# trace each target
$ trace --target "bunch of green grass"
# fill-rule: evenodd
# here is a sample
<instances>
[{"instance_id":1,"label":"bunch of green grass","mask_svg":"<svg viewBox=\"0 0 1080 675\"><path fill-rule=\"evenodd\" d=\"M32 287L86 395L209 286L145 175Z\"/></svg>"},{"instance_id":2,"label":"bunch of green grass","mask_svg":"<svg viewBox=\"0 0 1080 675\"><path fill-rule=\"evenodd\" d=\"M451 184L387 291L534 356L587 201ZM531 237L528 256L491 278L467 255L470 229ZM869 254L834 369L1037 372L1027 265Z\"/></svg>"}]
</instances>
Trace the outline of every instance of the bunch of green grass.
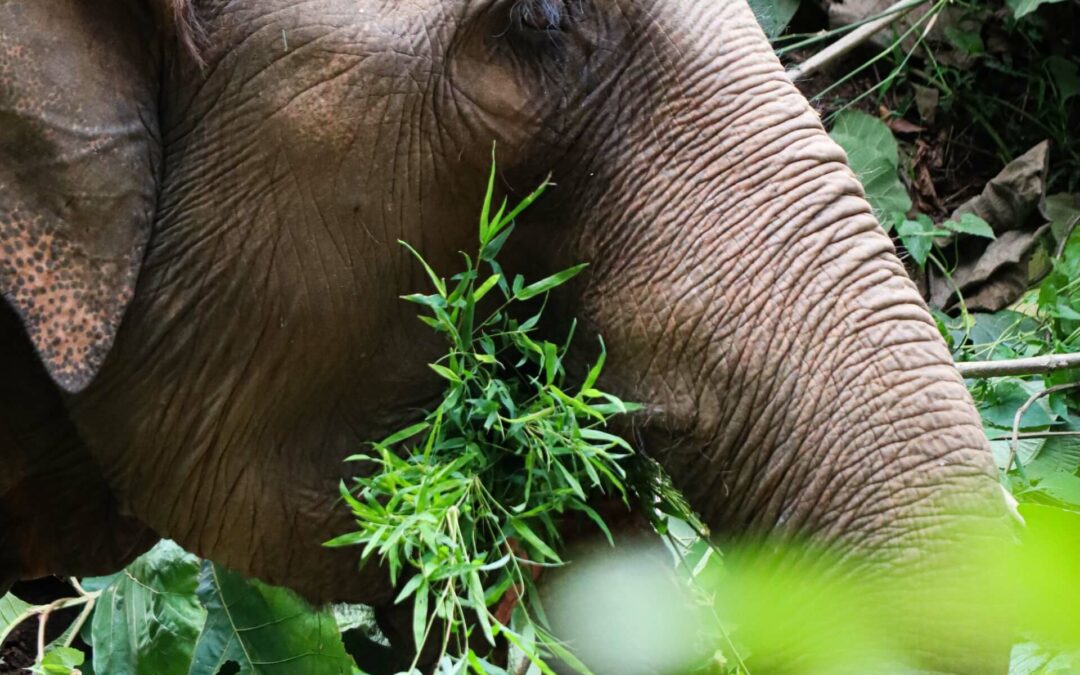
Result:
<instances>
[{"instance_id":1,"label":"bunch of green grass","mask_svg":"<svg viewBox=\"0 0 1080 675\"><path fill-rule=\"evenodd\" d=\"M509 212L506 202L493 214L494 165L480 219L478 249L474 256L463 254L464 270L447 282L408 244L400 242L423 264L435 292L403 297L421 308L420 320L446 339L447 353L430 367L447 382L441 403L421 421L374 444L373 451L348 458L366 465L364 475L341 487L341 494L354 513L358 530L327 542L329 546L362 546L362 560L377 558L387 567L394 583L406 578L396 601L414 603L413 632L418 651L436 639L441 672L501 673L502 669L483 658L501 635L544 673L552 672L544 660L554 656L585 670L547 631L533 583L535 567L561 565L559 521L571 514L585 514L611 540L610 530L588 502L596 494L627 500L625 460L634 454L628 442L604 430L611 417L631 411L634 406L596 388L605 360L604 348L579 387L569 387L564 363L574 330L558 345L534 335L549 292L578 275L586 266L581 264L528 285L520 276L510 280L495 259L514 229L514 219L546 190L546 182ZM540 306L528 319L519 320L510 308L532 302ZM490 295L498 298L493 311L482 315L478 308ZM514 606L509 622L496 617L497 607Z\"/></svg>"}]
</instances>

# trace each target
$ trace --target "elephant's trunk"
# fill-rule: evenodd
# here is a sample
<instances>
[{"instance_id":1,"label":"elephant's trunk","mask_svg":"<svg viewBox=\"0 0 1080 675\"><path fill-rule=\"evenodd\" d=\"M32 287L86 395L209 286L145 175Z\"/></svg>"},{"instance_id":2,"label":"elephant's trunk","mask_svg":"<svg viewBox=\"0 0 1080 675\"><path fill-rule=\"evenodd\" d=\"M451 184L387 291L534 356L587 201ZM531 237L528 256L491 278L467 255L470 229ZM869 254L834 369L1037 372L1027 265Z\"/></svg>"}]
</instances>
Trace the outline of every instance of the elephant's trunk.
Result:
<instances>
[{"instance_id":1,"label":"elephant's trunk","mask_svg":"<svg viewBox=\"0 0 1080 675\"><path fill-rule=\"evenodd\" d=\"M611 371L627 397L647 402L655 409L643 432L647 444L715 531L761 531L808 534L839 544L842 556L863 559L892 582L903 578L931 594L941 589L925 575L943 565L953 546L1002 537L1007 513L978 416L926 307L868 206L840 148L827 137L818 117L786 77L745 3L719 3L707 76L686 77L686 90L658 95L656 112L633 132L632 155L623 162L634 177L611 176L597 212L617 215L621 223L590 223L581 246L594 263L582 311L609 342ZM988 655L968 653L946 667L990 673L999 664L1000 649ZM680 81L678 66L668 63L667 80ZM683 50L702 59L701 44Z\"/></svg>"}]
</instances>

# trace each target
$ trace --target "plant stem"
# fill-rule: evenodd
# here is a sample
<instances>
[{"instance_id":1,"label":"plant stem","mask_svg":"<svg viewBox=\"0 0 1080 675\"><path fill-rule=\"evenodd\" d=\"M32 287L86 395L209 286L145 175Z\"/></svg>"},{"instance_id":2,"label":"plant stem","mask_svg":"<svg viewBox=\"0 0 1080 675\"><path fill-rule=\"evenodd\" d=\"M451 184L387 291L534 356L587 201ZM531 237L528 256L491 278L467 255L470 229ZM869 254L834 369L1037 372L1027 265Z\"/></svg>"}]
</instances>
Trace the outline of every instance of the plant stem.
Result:
<instances>
[{"instance_id":1,"label":"plant stem","mask_svg":"<svg viewBox=\"0 0 1080 675\"><path fill-rule=\"evenodd\" d=\"M38 615L37 652L35 662L38 666L42 664L45 652L45 632L48 618L51 610L47 606L45 610Z\"/></svg>"},{"instance_id":2,"label":"plant stem","mask_svg":"<svg viewBox=\"0 0 1080 675\"><path fill-rule=\"evenodd\" d=\"M984 379L993 377L1047 374L1061 370L1080 368L1080 353L1054 354L1038 357L1009 360L973 362L964 362L956 363L956 367L965 379Z\"/></svg>"}]
</instances>

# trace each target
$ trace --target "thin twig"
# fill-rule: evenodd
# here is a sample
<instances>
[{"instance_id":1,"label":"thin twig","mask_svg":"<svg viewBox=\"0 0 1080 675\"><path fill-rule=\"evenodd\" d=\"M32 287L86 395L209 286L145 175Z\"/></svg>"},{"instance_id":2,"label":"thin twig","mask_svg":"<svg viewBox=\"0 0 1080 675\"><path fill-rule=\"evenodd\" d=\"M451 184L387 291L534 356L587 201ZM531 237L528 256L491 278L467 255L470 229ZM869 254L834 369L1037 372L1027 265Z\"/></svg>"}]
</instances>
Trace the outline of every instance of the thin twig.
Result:
<instances>
[{"instance_id":1,"label":"thin twig","mask_svg":"<svg viewBox=\"0 0 1080 675\"><path fill-rule=\"evenodd\" d=\"M1022 432L1017 435L1018 440L1027 440L1046 439L1064 437L1073 437L1080 438L1080 431L1038 431L1034 432Z\"/></svg>"},{"instance_id":2,"label":"thin twig","mask_svg":"<svg viewBox=\"0 0 1080 675\"><path fill-rule=\"evenodd\" d=\"M1032 405L1040 399L1054 393L1069 389L1080 387L1080 383L1070 383L1053 386L1031 395L1028 399L1017 411L1014 417L1012 429L1012 436L1010 442L1010 451L1004 469L1006 473L1011 469L1015 460L1022 472L1022 467L1017 459L1017 455L1019 443L1019 428L1023 416Z\"/></svg>"},{"instance_id":3,"label":"thin twig","mask_svg":"<svg viewBox=\"0 0 1080 675\"><path fill-rule=\"evenodd\" d=\"M852 50L862 44L918 6L924 4L927 0L901 0L888 8L879 19L868 23L814 55L803 63L789 70L788 75L792 81L807 77L844 56Z\"/></svg>"},{"instance_id":4,"label":"thin twig","mask_svg":"<svg viewBox=\"0 0 1080 675\"><path fill-rule=\"evenodd\" d=\"M983 379L992 377L1045 374L1067 369L1080 368L1080 353L1054 354L1038 357L1009 360L974 362L964 362L956 363L956 367L964 378L971 379Z\"/></svg>"}]
</instances>

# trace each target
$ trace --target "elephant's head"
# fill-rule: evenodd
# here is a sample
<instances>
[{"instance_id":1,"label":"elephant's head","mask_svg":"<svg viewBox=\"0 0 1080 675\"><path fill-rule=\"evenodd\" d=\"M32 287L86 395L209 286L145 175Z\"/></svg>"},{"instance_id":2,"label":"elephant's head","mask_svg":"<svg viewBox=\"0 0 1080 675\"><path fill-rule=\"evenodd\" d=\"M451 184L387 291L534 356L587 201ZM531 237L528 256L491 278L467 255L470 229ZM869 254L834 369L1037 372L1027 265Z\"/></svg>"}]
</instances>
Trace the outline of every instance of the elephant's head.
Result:
<instances>
[{"instance_id":1,"label":"elephant's head","mask_svg":"<svg viewBox=\"0 0 1080 675\"><path fill-rule=\"evenodd\" d=\"M384 600L390 591L380 579L356 572L355 553L323 551L318 544L349 527L347 513L333 504L344 457L408 419L440 392L426 365L440 345L397 296L424 288L423 276L396 240L414 243L437 268L455 270L457 250L471 247L493 139L498 142L501 191L521 195L551 171L557 186L520 223L508 264L530 274L585 260L592 266L559 305L605 338L610 354L608 388L650 407L638 424L644 449L661 461L716 532L795 531L834 541L897 578L916 579L947 543L950 521L972 525L973 536L994 536L1005 514L977 415L937 330L838 149L779 64L744 0L210 0L0 1L0 290L19 319L0 323L16 357L33 346L41 359L0 384L5 395L43 390L36 416L65 415L62 443L0 409L0 453L29 467L0 481L0 536L28 540L47 523L80 521L63 498L52 516L26 516L22 503L33 466L63 449L96 489L94 507L123 525L124 536L71 526L68 547L36 551L8 563L8 575L107 566L105 547L122 559L146 538L139 521L199 554L319 599Z\"/></svg>"}]
</instances>

